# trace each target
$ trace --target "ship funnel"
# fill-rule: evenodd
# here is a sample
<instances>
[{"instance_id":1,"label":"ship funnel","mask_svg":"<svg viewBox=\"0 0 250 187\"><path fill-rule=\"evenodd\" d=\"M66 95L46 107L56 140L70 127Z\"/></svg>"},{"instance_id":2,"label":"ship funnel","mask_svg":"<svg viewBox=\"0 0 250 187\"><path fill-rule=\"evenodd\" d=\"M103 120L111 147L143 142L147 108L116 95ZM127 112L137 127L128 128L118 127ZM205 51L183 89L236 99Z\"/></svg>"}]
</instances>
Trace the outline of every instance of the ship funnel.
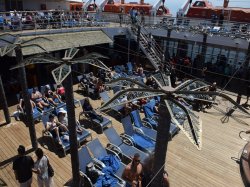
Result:
<instances>
[{"instance_id":1,"label":"ship funnel","mask_svg":"<svg viewBox=\"0 0 250 187\"><path fill-rule=\"evenodd\" d=\"M144 0L140 0L140 4L144 5L142 4L144 4Z\"/></svg>"},{"instance_id":2,"label":"ship funnel","mask_svg":"<svg viewBox=\"0 0 250 187\"><path fill-rule=\"evenodd\" d=\"M224 0L224 2L223 7L226 8L228 7L229 1L230 0Z\"/></svg>"},{"instance_id":3,"label":"ship funnel","mask_svg":"<svg viewBox=\"0 0 250 187\"><path fill-rule=\"evenodd\" d=\"M122 0L120 1L122 5L123 4L125 3L125 0Z\"/></svg>"}]
</instances>

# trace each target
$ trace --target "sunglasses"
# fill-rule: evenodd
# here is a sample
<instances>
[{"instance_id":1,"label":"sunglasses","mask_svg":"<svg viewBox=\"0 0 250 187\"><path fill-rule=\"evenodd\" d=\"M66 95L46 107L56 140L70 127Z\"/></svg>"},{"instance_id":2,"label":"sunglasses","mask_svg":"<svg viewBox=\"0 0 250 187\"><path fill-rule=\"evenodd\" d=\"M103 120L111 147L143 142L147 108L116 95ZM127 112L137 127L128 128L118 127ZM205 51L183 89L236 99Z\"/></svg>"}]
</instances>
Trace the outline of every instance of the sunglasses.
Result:
<instances>
[{"instance_id":1,"label":"sunglasses","mask_svg":"<svg viewBox=\"0 0 250 187\"><path fill-rule=\"evenodd\" d=\"M139 160L135 160L133 161L139 163L141 161Z\"/></svg>"}]
</instances>

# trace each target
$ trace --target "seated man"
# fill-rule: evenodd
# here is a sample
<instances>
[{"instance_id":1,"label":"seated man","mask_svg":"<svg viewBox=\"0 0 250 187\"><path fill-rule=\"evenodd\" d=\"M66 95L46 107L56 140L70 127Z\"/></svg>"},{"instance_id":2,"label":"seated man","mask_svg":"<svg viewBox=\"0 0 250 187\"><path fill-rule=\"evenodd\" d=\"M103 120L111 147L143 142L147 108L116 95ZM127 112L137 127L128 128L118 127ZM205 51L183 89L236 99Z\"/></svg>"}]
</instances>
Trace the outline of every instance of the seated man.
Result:
<instances>
[{"instance_id":1,"label":"seated man","mask_svg":"<svg viewBox=\"0 0 250 187\"><path fill-rule=\"evenodd\" d=\"M142 186L141 183L142 168L142 164L140 162L140 155L137 153L136 153L133 158L132 162L127 165L124 170L122 176L122 178L130 183L132 187L140 187Z\"/></svg>"},{"instance_id":2,"label":"seated man","mask_svg":"<svg viewBox=\"0 0 250 187\"><path fill-rule=\"evenodd\" d=\"M57 114L58 120L59 122L67 127L68 127L68 122L67 111L62 108L60 108ZM81 133L83 130L81 126L77 124L77 125L76 129L78 133Z\"/></svg>"},{"instance_id":3,"label":"seated man","mask_svg":"<svg viewBox=\"0 0 250 187\"><path fill-rule=\"evenodd\" d=\"M141 63L140 65L139 63L138 69L137 67L136 73L140 76L144 77L145 75L144 74L144 70Z\"/></svg>"},{"instance_id":4,"label":"seated man","mask_svg":"<svg viewBox=\"0 0 250 187\"><path fill-rule=\"evenodd\" d=\"M49 105L49 103L45 102L43 99L42 94L36 89L38 88L33 88L33 90L31 94L31 98L36 104L39 108L44 109L44 107L48 107Z\"/></svg>"},{"instance_id":5,"label":"seated man","mask_svg":"<svg viewBox=\"0 0 250 187\"><path fill-rule=\"evenodd\" d=\"M68 128L64 125L59 122L58 123L55 119L55 115L51 114L49 116L49 120L46 124L46 126L45 130L50 132L55 139L56 137L56 141L57 140L59 144L62 144L60 136L63 135L68 132Z\"/></svg>"},{"instance_id":6,"label":"seated man","mask_svg":"<svg viewBox=\"0 0 250 187\"><path fill-rule=\"evenodd\" d=\"M101 122L103 122L103 117L95 112L91 104L90 103L89 99L87 98L85 98L84 104L82 106L83 112L87 112L85 113L92 119L96 119L100 121Z\"/></svg>"}]
</instances>

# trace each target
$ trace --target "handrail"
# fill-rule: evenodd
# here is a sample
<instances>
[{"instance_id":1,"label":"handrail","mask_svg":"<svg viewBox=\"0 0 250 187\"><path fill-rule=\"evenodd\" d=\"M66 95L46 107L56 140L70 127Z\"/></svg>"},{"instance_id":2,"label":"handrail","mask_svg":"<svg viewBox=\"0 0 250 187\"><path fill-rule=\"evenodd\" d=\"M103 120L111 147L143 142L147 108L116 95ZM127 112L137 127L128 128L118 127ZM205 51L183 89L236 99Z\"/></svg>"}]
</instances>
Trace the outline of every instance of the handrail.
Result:
<instances>
[{"instance_id":1,"label":"handrail","mask_svg":"<svg viewBox=\"0 0 250 187\"><path fill-rule=\"evenodd\" d=\"M4 30L27 30L50 29L56 29L80 27L103 26L107 27L109 23L121 23L126 25L130 23L130 16L127 14L119 13L115 13L88 11L70 11L58 10L42 11L34 11L0 12L0 29ZM201 33L216 34L224 36L240 38L244 38L250 40L249 34L250 32L250 23L234 22L224 22L222 26L218 26L212 23L210 19L199 19L182 17L182 18L169 17L157 16L144 16L144 22L142 30L144 34L148 33L147 29L144 27L148 27L190 32L197 33ZM155 50L162 59L164 53L163 53L161 49L156 42L153 43L157 44L154 46Z\"/></svg>"}]
</instances>

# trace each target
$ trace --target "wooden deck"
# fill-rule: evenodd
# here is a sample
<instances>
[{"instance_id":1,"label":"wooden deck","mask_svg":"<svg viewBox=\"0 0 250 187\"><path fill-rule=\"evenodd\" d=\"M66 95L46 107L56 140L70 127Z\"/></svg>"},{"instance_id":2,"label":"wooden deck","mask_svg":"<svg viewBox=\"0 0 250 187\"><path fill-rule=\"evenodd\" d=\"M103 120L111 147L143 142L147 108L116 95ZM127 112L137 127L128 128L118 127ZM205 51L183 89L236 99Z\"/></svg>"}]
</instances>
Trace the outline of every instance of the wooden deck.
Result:
<instances>
[{"instance_id":1,"label":"wooden deck","mask_svg":"<svg viewBox=\"0 0 250 187\"><path fill-rule=\"evenodd\" d=\"M249 130L249 126L241 124L230 118L228 123L221 124L220 119L223 115L215 109L211 109L206 113L198 113L203 122L203 146L201 151L198 151L188 140L181 131L169 144L167 159L167 169L169 174L171 186L173 187L188 186L196 187L204 186L208 187L209 186L231 186L238 187L243 186L238 165L231 157L238 157L238 154L245 144L245 142L238 137L239 130ZM17 153L16 150L19 144L23 144L27 149L31 148L28 129L22 122L17 122L13 119L13 124L5 126L0 126L0 178L9 186L13 187L18 185L12 170L12 162ZM50 162L53 166L55 170L55 174L54 178L55 186L63 186L67 180L71 178L71 171L70 154L63 158L60 158L54 153L48 150L44 149L45 153L49 156ZM36 124L36 129L38 140L42 139L41 138L43 127L42 123ZM113 125L121 134L122 130L122 126L113 118ZM100 137L104 146L107 141L104 135L98 135L92 130L93 137ZM100 106L100 101L92 102L95 108L96 107ZM33 176L33 186L37 186L35 174ZM79 99L84 97L75 93L75 97ZM1 110L0 121L3 121L3 115ZM34 151L29 154L35 159ZM15 111L15 106L10 108L11 112ZM250 124L249 118L243 120L249 124ZM76 110L77 114L80 110L79 106Z\"/></svg>"}]
</instances>

